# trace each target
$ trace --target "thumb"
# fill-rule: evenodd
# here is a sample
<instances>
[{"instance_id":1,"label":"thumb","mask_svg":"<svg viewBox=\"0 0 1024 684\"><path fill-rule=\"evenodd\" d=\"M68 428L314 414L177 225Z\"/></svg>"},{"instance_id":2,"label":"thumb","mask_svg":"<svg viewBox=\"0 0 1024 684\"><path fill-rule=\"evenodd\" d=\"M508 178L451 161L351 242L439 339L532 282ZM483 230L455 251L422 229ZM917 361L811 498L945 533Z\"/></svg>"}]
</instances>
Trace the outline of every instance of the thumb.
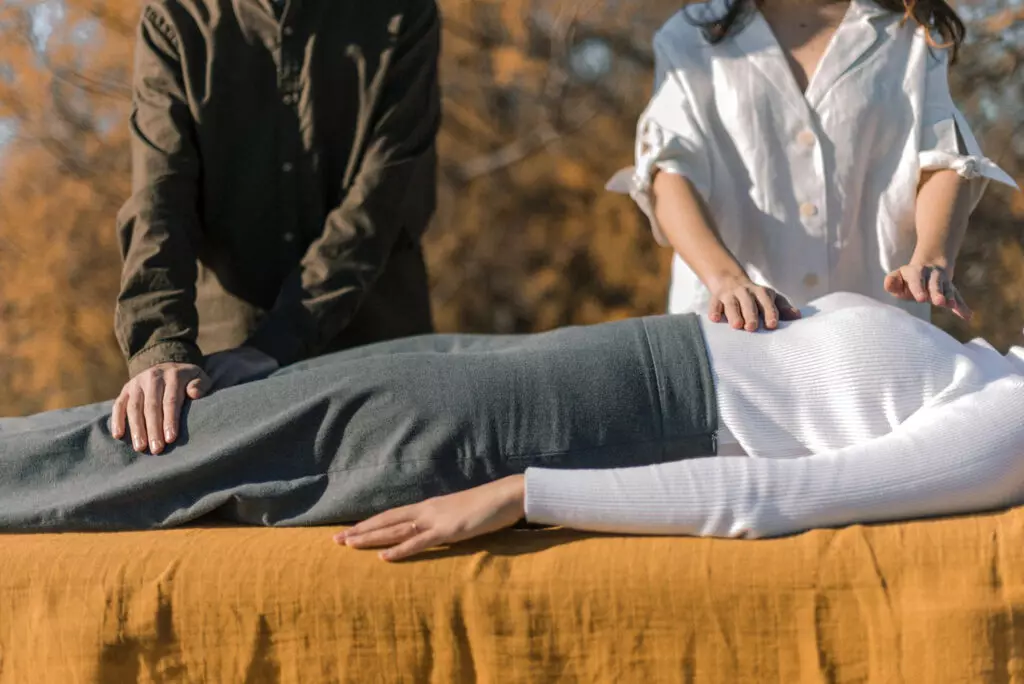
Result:
<instances>
[{"instance_id":1,"label":"thumb","mask_svg":"<svg viewBox=\"0 0 1024 684\"><path fill-rule=\"evenodd\" d=\"M899 296L898 295L902 292L904 284L902 274L898 271L893 271L886 275L884 281L884 289L890 294Z\"/></svg>"},{"instance_id":2,"label":"thumb","mask_svg":"<svg viewBox=\"0 0 1024 684\"><path fill-rule=\"evenodd\" d=\"M208 393L212 383L208 375L204 372L200 371L199 375L187 384L186 392L190 399L196 399L200 398Z\"/></svg>"}]
</instances>

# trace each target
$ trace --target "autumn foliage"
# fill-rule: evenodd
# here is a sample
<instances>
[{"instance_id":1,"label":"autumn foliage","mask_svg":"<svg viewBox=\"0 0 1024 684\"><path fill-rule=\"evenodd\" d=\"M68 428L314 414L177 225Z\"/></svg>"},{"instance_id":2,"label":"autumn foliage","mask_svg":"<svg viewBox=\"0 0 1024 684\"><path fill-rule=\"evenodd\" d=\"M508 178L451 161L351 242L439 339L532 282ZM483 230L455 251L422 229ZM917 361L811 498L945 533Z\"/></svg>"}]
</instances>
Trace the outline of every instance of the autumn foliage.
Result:
<instances>
[{"instance_id":1,"label":"autumn foliage","mask_svg":"<svg viewBox=\"0 0 1024 684\"><path fill-rule=\"evenodd\" d=\"M641 216L627 199L603 191L604 182L615 170L630 163L635 121L651 90L650 36L680 4L658 0L441 0L445 26L442 72L445 99L439 212L427 242L437 323L442 330L521 332L663 311L666 299L669 253L656 247ZM128 0L0 1L0 415L14 415L111 398L124 380L124 366L111 332L120 266L113 219L129 188L127 120L133 34L140 3ZM1024 322L1024 199L994 187L976 214L957 276L978 317L969 329L942 315L938 321L961 337L983 335L1001 347L1018 338ZM973 37L953 78L957 96L987 147L1010 172L1024 177L1021 111L1010 96L1024 97L1024 43L1004 40L1024 33L1024 11L1005 9L969 22Z\"/></svg>"}]
</instances>

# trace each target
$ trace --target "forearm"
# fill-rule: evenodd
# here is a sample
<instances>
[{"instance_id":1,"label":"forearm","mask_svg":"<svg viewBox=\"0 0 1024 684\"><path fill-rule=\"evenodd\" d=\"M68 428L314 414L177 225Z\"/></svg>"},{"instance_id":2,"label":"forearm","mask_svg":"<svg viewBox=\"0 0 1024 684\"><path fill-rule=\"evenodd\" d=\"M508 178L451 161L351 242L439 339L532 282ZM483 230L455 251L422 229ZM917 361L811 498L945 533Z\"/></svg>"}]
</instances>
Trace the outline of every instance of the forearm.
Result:
<instances>
[{"instance_id":1,"label":"forearm","mask_svg":"<svg viewBox=\"0 0 1024 684\"><path fill-rule=\"evenodd\" d=\"M195 144L194 122L186 97L173 26L151 5L143 13L136 45L132 113L130 119L132 166L132 195L116 217L123 267L116 312L116 334L132 375L154 365L167 362L198 363L202 358L196 343L198 319L195 307L196 256L199 236L199 155Z\"/></svg>"},{"instance_id":2,"label":"forearm","mask_svg":"<svg viewBox=\"0 0 1024 684\"><path fill-rule=\"evenodd\" d=\"M652 197L654 213L663 233L675 251L708 288L713 291L722 283L748 279L745 271L723 244L713 220L703 200L686 178L678 174L667 172L658 172L654 179L652 187Z\"/></svg>"},{"instance_id":3,"label":"forearm","mask_svg":"<svg viewBox=\"0 0 1024 684\"><path fill-rule=\"evenodd\" d=\"M971 184L977 182L964 179L954 171L947 169L933 172L926 172L919 187L916 206L916 229L917 241L911 262L926 265L941 266L951 273L955 270L956 260L963 242L972 208L972 194Z\"/></svg>"},{"instance_id":4,"label":"forearm","mask_svg":"<svg viewBox=\"0 0 1024 684\"><path fill-rule=\"evenodd\" d=\"M203 356L197 346L198 318L195 306L196 259L190 234L195 218L188 215L188 209L175 200L189 192L171 192L165 186L152 192L137 193L124 207L119 224L123 263L121 283L115 310L115 326L117 338L127 361L130 377L158 363L174 362L199 364ZM166 219L153 219L162 213Z\"/></svg>"}]
</instances>

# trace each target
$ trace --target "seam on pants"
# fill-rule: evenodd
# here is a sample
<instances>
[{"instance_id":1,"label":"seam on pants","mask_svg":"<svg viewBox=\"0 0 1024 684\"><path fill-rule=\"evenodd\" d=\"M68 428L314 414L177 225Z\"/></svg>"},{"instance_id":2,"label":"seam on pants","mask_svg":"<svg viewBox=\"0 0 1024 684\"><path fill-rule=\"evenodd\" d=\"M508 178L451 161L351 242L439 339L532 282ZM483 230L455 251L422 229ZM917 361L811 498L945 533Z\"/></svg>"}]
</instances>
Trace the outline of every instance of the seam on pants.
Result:
<instances>
[{"instance_id":1,"label":"seam on pants","mask_svg":"<svg viewBox=\"0 0 1024 684\"><path fill-rule=\"evenodd\" d=\"M657 426L659 438L664 441L665 435L664 423L665 421L665 408L663 402L664 387L657 363L655 362L655 358L646 320L641 318L640 321L646 347L648 354L648 361L654 375L656 384L656 397L658 416L658 424Z\"/></svg>"}]
</instances>

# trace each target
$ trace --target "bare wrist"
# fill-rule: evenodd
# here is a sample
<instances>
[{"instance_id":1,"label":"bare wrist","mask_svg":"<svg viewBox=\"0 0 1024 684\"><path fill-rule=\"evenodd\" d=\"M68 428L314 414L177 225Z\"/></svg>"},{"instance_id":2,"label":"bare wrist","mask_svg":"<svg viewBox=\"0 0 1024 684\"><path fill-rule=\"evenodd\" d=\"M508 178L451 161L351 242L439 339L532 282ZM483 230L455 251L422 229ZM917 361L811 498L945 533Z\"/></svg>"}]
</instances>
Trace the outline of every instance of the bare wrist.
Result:
<instances>
[{"instance_id":1,"label":"bare wrist","mask_svg":"<svg viewBox=\"0 0 1024 684\"><path fill-rule=\"evenodd\" d=\"M751 283L749 276L743 270L735 271L722 272L706 278L705 283L709 291L716 293L726 289Z\"/></svg>"},{"instance_id":2,"label":"bare wrist","mask_svg":"<svg viewBox=\"0 0 1024 684\"><path fill-rule=\"evenodd\" d=\"M505 478L508 504L515 506L521 518L525 517L525 475L517 474Z\"/></svg>"},{"instance_id":3,"label":"bare wrist","mask_svg":"<svg viewBox=\"0 0 1024 684\"><path fill-rule=\"evenodd\" d=\"M915 252L911 258L909 264L917 266L924 266L941 268L951 275L955 267L955 260L948 257L944 254L937 254L933 252L923 252L921 253Z\"/></svg>"}]
</instances>

